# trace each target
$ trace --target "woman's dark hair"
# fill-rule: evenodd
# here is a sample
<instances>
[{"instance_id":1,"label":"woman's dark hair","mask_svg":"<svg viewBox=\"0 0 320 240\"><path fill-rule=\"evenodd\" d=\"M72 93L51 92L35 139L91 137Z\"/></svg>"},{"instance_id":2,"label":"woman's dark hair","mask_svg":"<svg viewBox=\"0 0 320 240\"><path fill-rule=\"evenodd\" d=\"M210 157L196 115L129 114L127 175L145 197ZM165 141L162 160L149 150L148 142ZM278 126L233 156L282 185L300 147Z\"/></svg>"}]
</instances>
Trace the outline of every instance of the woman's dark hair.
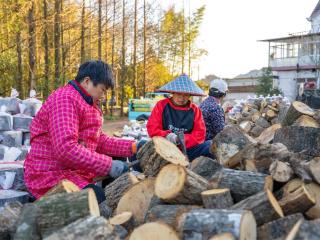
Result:
<instances>
[{"instance_id":1,"label":"woman's dark hair","mask_svg":"<svg viewBox=\"0 0 320 240\"><path fill-rule=\"evenodd\" d=\"M227 93L223 93L221 92L216 88L210 88L209 91L209 96L215 97L218 98L224 97L226 94Z\"/></svg>"},{"instance_id":2,"label":"woman's dark hair","mask_svg":"<svg viewBox=\"0 0 320 240\"><path fill-rule=\"evenodd\" d=\"M103 84L107 88L113 88L114 84L113 76L111 68L108 64L100 60L92 60L90 61L84 62L79 68L77 75L75 78L77 82L81 83L85 77L89 77L95 86L98 84Z\"/></svg>"}]
</instances>

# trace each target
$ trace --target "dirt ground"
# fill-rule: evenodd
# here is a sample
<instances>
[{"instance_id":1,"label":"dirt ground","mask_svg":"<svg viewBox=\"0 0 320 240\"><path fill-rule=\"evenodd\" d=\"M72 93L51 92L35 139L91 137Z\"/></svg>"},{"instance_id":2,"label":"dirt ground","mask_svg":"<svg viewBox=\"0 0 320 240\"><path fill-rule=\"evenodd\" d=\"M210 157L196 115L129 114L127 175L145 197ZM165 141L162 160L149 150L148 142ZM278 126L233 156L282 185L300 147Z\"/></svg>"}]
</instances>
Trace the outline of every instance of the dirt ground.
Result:
<instances>
[{"instance_id":1,"label":"dirt ground","mask_svg":"<svg viewBox=\"0 0 320 240\"><path fill-rule=\"evenodd\" d=\"M103 129L103 131L109 135L110 136L112 136L114 132L121 131L122 131L124 125L129 123L128 117L122 117L122 118L115 120L104 120Z\"/></svg>"}]
</instances>

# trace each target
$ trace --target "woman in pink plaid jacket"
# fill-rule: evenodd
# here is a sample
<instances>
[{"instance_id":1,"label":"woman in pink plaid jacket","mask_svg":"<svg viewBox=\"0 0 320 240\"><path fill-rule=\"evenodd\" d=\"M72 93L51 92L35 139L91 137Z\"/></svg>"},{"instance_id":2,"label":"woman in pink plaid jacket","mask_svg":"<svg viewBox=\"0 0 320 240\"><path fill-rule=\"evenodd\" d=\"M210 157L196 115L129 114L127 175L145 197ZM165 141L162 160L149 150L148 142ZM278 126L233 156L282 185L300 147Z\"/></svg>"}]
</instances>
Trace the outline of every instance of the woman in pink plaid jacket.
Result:
<instances>
[{"instance_id":1,"label":"woman in pink plaid jacket","mask_svg":"<svg viewBox=\"0 0 320 240\"><path fill-rule=\"evenodd\" d=\"M61 180L66 179L71 181L81 188L92 187L95 191L99 202L103 201L104 194L93 184L93 178L109 174L111 177L116 178L129 169L122 161L112 160L112 157L130 157L136 152L136 146L134 142L110 137L102 133L102 114L97 104L100 98L104 96L106 89L113 86L113 81L111 69L108 65L101 61L89 61L81 65L75 80L71 81L65 86L58 89L50 95L32 122L30 129L31 135L31 149L25 161L25 179L26 185L30 193L37 199L44 194Z\"/></svg>"}]
</instances>

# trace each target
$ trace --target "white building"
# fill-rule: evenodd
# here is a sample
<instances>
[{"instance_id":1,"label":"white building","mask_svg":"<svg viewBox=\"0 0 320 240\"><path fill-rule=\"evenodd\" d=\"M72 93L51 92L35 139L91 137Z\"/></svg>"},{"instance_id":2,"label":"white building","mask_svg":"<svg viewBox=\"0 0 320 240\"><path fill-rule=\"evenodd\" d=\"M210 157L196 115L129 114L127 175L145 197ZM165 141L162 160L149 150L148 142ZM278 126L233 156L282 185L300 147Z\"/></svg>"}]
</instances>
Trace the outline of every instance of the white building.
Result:
<instances>
[{"instance_id":1,"label":"white building","mask_svg":"<svg viewBox=\"0 0 320 240\"><path fill-rule=\"evenodd\" d=\"M307 32L303 32L289 35L289 36L278 38L261 40L269 43L269 66L274 71L274 75L278 76L278 80L275 84L284 94L287 97L291 100L295 99L297 95L299 83L313 81L317 82L318 89L320 85L319 77L320 69L320 1L319 1L308 20L311 24L311 30Z\"/></svg>"}]
</instances>

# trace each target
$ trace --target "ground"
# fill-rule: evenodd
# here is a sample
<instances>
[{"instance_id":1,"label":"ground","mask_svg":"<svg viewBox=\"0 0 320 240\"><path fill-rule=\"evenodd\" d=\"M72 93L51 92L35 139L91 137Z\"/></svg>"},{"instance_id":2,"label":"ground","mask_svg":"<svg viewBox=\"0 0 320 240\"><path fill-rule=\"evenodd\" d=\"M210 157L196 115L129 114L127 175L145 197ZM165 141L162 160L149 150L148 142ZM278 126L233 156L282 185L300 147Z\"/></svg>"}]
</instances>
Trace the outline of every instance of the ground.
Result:
<instances>
[{"instance_id":1,"label":"ground","mask_svg":"<svg viewBox=\"0 0 320 240\"><path fill-rule=\"evenodd\" d=\"M103 127L103 131L109 135L110 136L112 136L114 132L121 131L122 131L124 125L129 123L128 117L122 117L114 120L110 120L106 119L104 121Z\"/></svg>"}]
</instances>

